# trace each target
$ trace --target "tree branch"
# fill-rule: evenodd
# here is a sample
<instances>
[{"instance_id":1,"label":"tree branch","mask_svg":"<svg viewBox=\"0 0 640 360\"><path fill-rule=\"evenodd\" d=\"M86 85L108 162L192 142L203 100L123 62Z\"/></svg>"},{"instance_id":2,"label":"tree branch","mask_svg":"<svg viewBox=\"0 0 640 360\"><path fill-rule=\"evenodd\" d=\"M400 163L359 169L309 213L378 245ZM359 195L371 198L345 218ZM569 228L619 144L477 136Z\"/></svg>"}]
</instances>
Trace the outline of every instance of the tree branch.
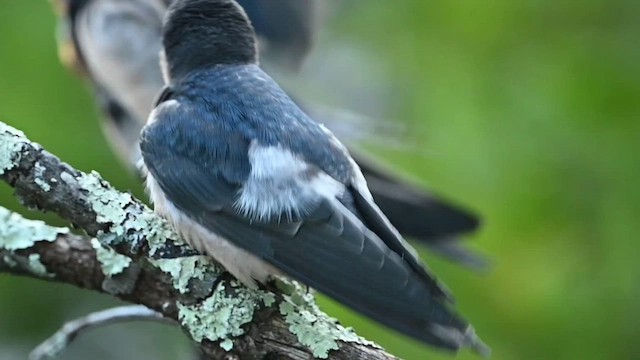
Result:
<instances>
[{"instance_id":1,"label":"tree branch","mask_svg":"<svg viewBox=\"0 0 640 360\"><path fill-rule=\"evenodd\" d=\"M89 237L71 234L68 229L51 227L39 221L28 220L0 208L0 271L61 282L109 294L132 303L143 305L160 313L166 318L178 320L187 333L198 343L203 354L212 359L307 359L311 358L358 359L394 359L376 345L359 337L351 330L343 327L318 309L312 295L295 282L279 281L267 289L249 290L239 284L208 257L199 255L183 243L160 218L132 195L115 190L96 173L86 174L74 169L26 138L22 133L0 122L0 177L13 187L20 201L29 208L54 212L85 232Z\"/></svg>"},{"instance_id":2,"label":"tree branch","mask_svg":"<svg viewBox=\"0 0 640 360\"><path fill-rule=\"evenodd\" d=\"M174 322L166 318L161 314L146 307L141 305L126 305L95 312L67 323L53 335L35 348L29 355L29 360L43 360L53 358L61 353L78 335L91 329L101 327L112 324L135 321L150 321L174 324Z\"/></svg>"}]
</instances>

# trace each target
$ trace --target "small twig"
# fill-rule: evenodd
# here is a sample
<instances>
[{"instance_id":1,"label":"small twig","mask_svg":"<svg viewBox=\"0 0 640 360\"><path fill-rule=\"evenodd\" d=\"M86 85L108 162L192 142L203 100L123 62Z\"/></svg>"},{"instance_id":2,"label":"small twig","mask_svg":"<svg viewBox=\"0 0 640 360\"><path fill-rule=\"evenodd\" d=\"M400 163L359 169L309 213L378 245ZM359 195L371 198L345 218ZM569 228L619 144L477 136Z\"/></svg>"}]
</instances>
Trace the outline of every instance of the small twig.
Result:
<instances>
[{"instance_id":1,"label":"small twig","mask_svg":"<svg viewBox=\"0 0 640 360\"><path fill-rule=\"evenodd\" d=\"M119 323L137 321L150 321L178 325L174 320L163 317L163 315L144 306L138 305L131 305L129 306L122 306L95 312L85 316L66 323L63 327L35 348L29 355L29 360L43 360L53 358L59 355L79 335L93 329Z\"/></svg>"}]
</instances>

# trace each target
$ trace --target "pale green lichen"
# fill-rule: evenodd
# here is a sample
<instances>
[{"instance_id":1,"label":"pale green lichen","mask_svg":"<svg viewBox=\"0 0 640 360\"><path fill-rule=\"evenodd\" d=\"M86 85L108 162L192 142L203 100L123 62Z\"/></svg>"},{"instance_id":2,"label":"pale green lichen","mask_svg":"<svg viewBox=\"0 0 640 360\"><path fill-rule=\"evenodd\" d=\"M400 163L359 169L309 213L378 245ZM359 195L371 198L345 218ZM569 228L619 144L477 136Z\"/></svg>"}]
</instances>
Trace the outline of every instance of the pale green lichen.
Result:
<instances>
[{"instance_id":1,"label":"pale green lichen","mask_svg":"<svg viewBox=\"0 0 640 360\"><path fill-rule=\"evenodd\" d=\"M51 190L51 186L50 185L45 178L45 171L46 169L38 162L36 162L34 168L34 181L43 191L47 192Z\"/></svg>"},{"instance_id":2,"label":"pale green lichen","mask_svg":"<svg viewBox=\"0 0 640 360\"><path fill-rule=\"evenodd\" d=\"M0 123L0 175L9 170L15 167L20 158L23 147L26 140L24 133L1 122Z\"/></svg>"},{"instance_id":3,"label":"pale green lichen","mask_svg":"<svg viewBox=\"0 0 640 360\"><path fill-rule=\"evenodd\" d=\"M33 274L44 277L50 277L54 274L50 274L40 260L40 254L32 254L25 258L15 255L14 251L32 247L37 242L43 241L52 242L56 240L58 235L65 234L70 231L66 228L59 228L48 226L42 221L25 219L21 215L12 212L5 208L0 207L0 249L9 251L9 255L4 255L3 260L8 266L12 267L19 266L22 261L27 265L29 269Z\"/></svg>"},{"instance_id":4,"label":"pale green lichen","mask_svg":"<svg viewBox=\"0 0 640 360\"><path fill-rule=\"evenodd\" d=\"M96 171L89 174L81 174L77 178L66 172L61 174L61 179L70 185L78 185L87 192L87 198L97 216L96 221L111 225L107 234L98 234L97 239L104 244L115 244L120 242L125 238L133 246L137 245L144 238L148 243L151 256L155 255L156 251L163 246L169 238L177 245L185 244L176 235L165 221L154 214L152 210L144 206L136 206L132 196L127 193L122 193L110 187L100 176Z\"/></svg>"},{"instance_id":5,"label":"pale green lichen","mask_svg":"<svg viewBox=\"0 0 640 360\"><path fill-rule=\"evenodd\" d=\"M269 292L263 292L261 298L265 306L270 307L275 303L276 299L275 295L273 293Z\"/></svg>"},{"instance_id":6,"label":"pale green lichen","mask_svg":"<svg viewBox=\"0 0 640 360\"><path fill-rule=\"evenodd\" d=\"M130 265L132 261L129 257L119 254L112 249L106 246L104 246L95 238L90 241L92 246L96 251L96 257L100 264L103 274L108 277L112 277L121 273Z\"/></svg>"},{"instance_id":7,"label":"pale green lichen","mask_svg":"<svg viewBox=\"0 0 640 360\"><path fill-rule=\"evenodd\" d=\"M289 325L289 329L297 338L302 345L306 346L311 350L314 357L324 359L328 357L331 350L338 350L340 342L358 343L369 346L376 346L375 344L360 337L350 328L346 328L339 324L336 319L330 317L321 311L316 304L313 295L304 291L302 287L294 282L281 281L289 287L289 295L284 295L284 299L279 306L279 311Z\"/></svg>"},{"instance_id":8,"label":"pale green lichen","mask_svg":"<svg viewBox=\"0 0 640 360\"><path fill-rule=\"evenodd\" d=\"M135 226L134 228L141 226L140 230L142 234L144 234L146 241L149 247L149 255L154 256L166 243L167 239L171 239L176 246L184 245L185 244L170 227L168 223L164 219L157 217L154 213L149 210L148 212L144 212L135 220L129 220L132 222L127 226Z\"/></svg>"},{"instance_id":9,"label":"pale green lichen","mask_svg":"<svg viewBox=\"0 0 640 360\"><path fill-rule=\"evenodd\" d=\"M232 350L233 348L233 341L229 339L226 339L220 342L220 347L226 351L228 352Z\"/></svg>"},{"instance_id":10,"label":"pale green lichen","mask_svg":"<svg viewBox=\"0 0 640 360\"><path fill-rule=\"evenodd\" d=\"M261 304L273 303L273 298L265 295L265 291L248 289L233 281L229 283L230 288L226 289L224 284L220 284L212 296L206 299L202 303L195 305L185 305L178 302L179 320L189 331L193 339L200 342L206 339L212 341L219 341L221 347L228 352L233 348L233 338L244 334L242 326L252 321L255 309Z\"/></svg>"},{"instance_id":11,"label":"pale green lichen","mask_svg":"<svg viewBox=\"0 0 640 360\"><path fill-rule=\"evenodd\" d=\"M30 254L28 257L28 262L30 271L34 274L38 276L45 277L51 277L55 276L55 275L48 272L45 266L41 261L40 258L40 254Z\"/></svg>"},{"instance_id":12,"label":"pale green lichen","mask_svg":"<svg viewBox=\"0 0 640 360\"><path fill-rule=\"evenodd\" d=\"M151 259L150 262L164 272L170 274L172 278L174 287L182 293L187 293L189 282L193 279L204 279L206 269L207 269L205 265L212 263L209 257L199 256L193 256L169 259Z\"/></svg>"},{"instance_id":13,"label":"pale green lichen","mask_svg":"<svg viewBox=\"0 0 640 360\"><path fill-rule=\"evenodd\" d=\"M0 207L0 248L12 251L29 248L39 241L47 241L51 242L55 241L58 235L70 232L67 228L59 228L46 225L43 221L26 219L16 213L12 212L5 208Z\"/></svg>"},{"instance_id":14,"label":"pale green lichen","mask_svg":"<svg viewBox=\"0 0 640 360\"><path fill-rule=\"evenodd\" d=\"M18 266L18 264L12 257L8 255L4 255L3 257L3 261L8 267L13 268L17 266Z\"/></svg>"},{"instance_id":15,"label":"pale green lichen","mask_svg":"<svg viewBox=\"0 0 640 360\"><path fill-rule=\"evenodd\" d=\"M71 185L76 183L83 189L87 191L87 198L96 214L96 221L100 223L113 224L109 232L118 236L123 236L125 231L122 225L128 216L124 208L132 202L132 196L127 193L122 193L105 186L100 176L96 171L89 174L82 174L78 177L74 177L66 172L61 174L61 179Z\"/></svg>"}]
</instances>

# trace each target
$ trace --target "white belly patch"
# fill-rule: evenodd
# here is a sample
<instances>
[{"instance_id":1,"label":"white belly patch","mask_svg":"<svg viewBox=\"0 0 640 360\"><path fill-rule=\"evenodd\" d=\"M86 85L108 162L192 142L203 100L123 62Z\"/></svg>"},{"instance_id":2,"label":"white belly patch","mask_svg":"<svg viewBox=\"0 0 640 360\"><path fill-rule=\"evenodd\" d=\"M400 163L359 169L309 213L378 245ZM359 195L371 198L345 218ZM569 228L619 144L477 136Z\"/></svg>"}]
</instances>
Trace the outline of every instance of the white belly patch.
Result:
<instances>
[{"instance_id":1,"label":"white belly patch","mask_svg":"<svg viewBox=\"0 0 640 360\"><path fill-rule=\"evenodd\" d=\"M174 206L164 193L153 176L148 172L146 182L148 191L156 213L167 219L178 234L189 244L197 250L211 256L218 262L230 273L249 288L257 288L256 281L263 283L272 275L277 275L281 274L277 269L250 253L236 246L224 238L217 235L196 222Z\"/></svg>"}]
</instances>

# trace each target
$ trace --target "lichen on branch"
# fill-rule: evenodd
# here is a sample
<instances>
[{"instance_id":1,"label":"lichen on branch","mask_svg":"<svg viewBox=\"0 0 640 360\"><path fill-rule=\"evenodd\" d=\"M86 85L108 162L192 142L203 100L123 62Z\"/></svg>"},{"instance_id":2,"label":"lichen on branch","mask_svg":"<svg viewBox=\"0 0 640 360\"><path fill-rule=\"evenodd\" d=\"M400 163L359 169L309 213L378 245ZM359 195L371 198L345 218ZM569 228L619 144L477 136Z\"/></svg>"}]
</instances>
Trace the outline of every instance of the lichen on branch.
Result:
<instances>
[{"instance_id":1,"label":"lichen on branch","mask_svg":"<svg viewBox=\"0 0 640 360\"><path fill-rule=\"evenodd\" d=\"M0 207L0 271L59 281L110 294L130 302L147 306L168 318L177 320L191 337L199 343L203 354L213 359L232 355L242 358L256 358L275 357L284 359L321 358L352 359L356 358L379 359L393 358L372 343L360 338L351 329L343 327L318 309L312 296L299 285L282 280L286 290L281 286L258 290L246 289L209 258L200 255L179 239L164 220L158 217L145 205L130 194L118 191L112 187L95 172L88 174L78 171L27 139L22 132L0 122L0 177L13 187L21 202L30 208L54 212L87 234L83 236L71 234L68 229L50 227L42 222L31 221Z\"/></svg>"}]
</instances>

